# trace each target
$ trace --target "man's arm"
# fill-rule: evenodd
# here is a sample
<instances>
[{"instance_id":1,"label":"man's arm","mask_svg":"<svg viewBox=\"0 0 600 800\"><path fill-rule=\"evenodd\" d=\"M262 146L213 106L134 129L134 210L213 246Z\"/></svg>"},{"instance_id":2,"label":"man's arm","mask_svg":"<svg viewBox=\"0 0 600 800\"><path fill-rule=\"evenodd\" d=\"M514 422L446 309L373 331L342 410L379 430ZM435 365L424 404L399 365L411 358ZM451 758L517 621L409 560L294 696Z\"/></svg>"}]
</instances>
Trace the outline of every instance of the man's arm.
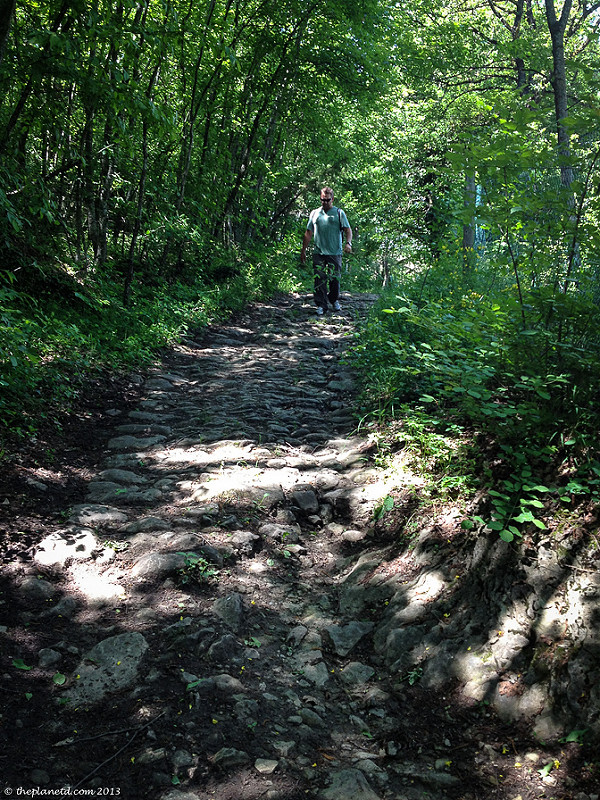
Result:
<instances>
[{"instance_id":1,"label":"man's arm","mask_svg":"<svg viewBox=\"0 0 600 800\"><path fill-rule=\"evenodd\" d=\"M342 228L342 230L345 235L345 239L344 252L348 253L352 252L352 247L351 243L353 234L352 235L352 230L350 226Z\"/></svg>"},{"instance_id":2,"label":"man's arm","mask_svg":"<svg viewBox=\"0 0 600 800\"><path fill-rule=\"evenodd\" d=\"M301 251L300 257L302 265L306 263L306 249L312 238L313 232L309 229L307 229L304 234Z\"/></svg>"}]
</instances>

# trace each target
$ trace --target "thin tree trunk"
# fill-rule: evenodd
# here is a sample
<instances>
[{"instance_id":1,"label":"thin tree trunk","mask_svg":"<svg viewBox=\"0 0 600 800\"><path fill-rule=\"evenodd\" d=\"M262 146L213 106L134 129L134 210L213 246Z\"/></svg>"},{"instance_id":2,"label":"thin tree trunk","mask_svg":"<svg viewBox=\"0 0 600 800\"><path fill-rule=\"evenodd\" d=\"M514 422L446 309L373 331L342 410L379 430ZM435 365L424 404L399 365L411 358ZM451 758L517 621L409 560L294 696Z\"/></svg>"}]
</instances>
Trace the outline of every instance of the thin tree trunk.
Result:
<instances>
[{"instance_id":1,"label":"thin tree trunk","mask_svg":"<svg viewBox=\"0 0 600 800\"><path fill-rule=\"evenodd\" d=\"M469 214L469 221L463 224L462 246L463 260L463 269L465 273L470 271L474 263L475 259L474 247L475 243L475 214L476 192L476 185L475 176L468 173L465 178L463 206L464 204L465 214Z\"/></svg>"},{"instance_id":2,"label":"thin tree trunk","mask_svg":"<svg viewBox=\"0 0 600 800\"><path fill-rule=\"evenodd\" d=\"M16 5L16 0L0 0L0 65L2 61L5 53L12 20Z\"/></svg>"},{"instance_id":3,"label":"thin tree trunk","mask_svg":"<svg viewBox=\"0 0 600 800\"><path fill-rule=\"evenodd\" d=\"M549 31L551 36L553 60L552 87L554 95L555 115L559 153L561 157L561 179L563 186L569 187L573 179L573 171L568 161L570 154L570 134L564 122L568 114L567 82L564 43L565 32L572 5L572 0L565 0L560 17L557 18L554 0L545 0L546 13Z\"/></svg>"}]
</instances>

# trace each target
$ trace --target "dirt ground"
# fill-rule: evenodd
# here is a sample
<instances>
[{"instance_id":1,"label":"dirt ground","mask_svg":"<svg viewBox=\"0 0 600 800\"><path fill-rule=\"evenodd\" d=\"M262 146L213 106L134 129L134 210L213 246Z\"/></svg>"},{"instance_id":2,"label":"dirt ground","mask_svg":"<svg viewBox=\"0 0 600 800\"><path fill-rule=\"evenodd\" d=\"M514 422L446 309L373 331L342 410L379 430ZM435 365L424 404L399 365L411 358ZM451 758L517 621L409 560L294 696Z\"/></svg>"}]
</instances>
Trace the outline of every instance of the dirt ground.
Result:
<instances>
[{"instance_id":1,"label":"dirt ground","mask_svg":"<svg viewBox=\"0 0 600 800\"><path fill-rule=\"evenodd\" d=\"M40 794L84 790L92 796L118 796L126 798L217 798L221 800L298 800L325 792L331 771L348 763L333 738L317 731L307 737L304 756L285 770L263 775L254 764L274 743L267 706L260 705L252 725L242 724L227 713L227 702L217 694L193 699L184 690L180 674L197 670L193 651L166 647L164 629L185 617L206 616L215 598L239 590L243 558L230 574L223 570L217 582L183 586L159 579L144 582L144 606L165 611L157 622L129 616L128 606L94 608L77 616L44 616L43 600L18 589L24 577L41 577L59 586L63 596L77 596L78 587L68 585L65 573L35 564L31 555L42 540L63 524L70 508L84 502L90 481L97 473L116 423L138 404L143 392L140 383L124 377L108 376L90 383L61 429L43 428L31 439L18 442L0 463L0 672L1 676L0 774L6 796L17 796L37 788ZM411 779L409 772L376 790L381 798L448 798L454 800L592 800L600 792L600 756L593 746L575 741L549 746L534 739L526 726L503 723L487 705L466 701L457 689L438 694L420 687L417 677L399 680L378 665L377 696L330 692L327 720L336 723L336 703L349 703L360 716L370 706L383 706L389 722L384 735L358 731L345 742L355 752L365 750L385 765L392 740L405 763L445 758L456 782L435 788ZM62 687L53 682L54 668L39 664L39 651L61 649L61 675L76 671L81 655L97 641L123 629L125 616L128 631L139 631L147 638L158 678L116 697L111 695L87 713L56 707ZM281 663L280 651L286 628L281 616L267 604L249 612L249 630L271 631L262 641L260 673L243 676L247 691L257 698L270 690L269 673ZM309 580L314 596L326 594L332 582L330 562L315 545ZM276 568L276 583L299 596L306 592L307 575L284 560ZM349 556L379 547L391 528L389 519L381 537L355 543L330 538L328 550ZM213 761L214 754L226 746L249 754L249 761L227 769ZM192 702L209 708L208 713L187 719ZM371 653L359 647L352 659L368 660ZM221 508L222 517L241 512L233 505ZM172 354L165 353L163 370L173 369ZM260 325L263 317L251 313L246 319ZM399 551L397 569L403 568Z\"/></svg>"}]
</instances>

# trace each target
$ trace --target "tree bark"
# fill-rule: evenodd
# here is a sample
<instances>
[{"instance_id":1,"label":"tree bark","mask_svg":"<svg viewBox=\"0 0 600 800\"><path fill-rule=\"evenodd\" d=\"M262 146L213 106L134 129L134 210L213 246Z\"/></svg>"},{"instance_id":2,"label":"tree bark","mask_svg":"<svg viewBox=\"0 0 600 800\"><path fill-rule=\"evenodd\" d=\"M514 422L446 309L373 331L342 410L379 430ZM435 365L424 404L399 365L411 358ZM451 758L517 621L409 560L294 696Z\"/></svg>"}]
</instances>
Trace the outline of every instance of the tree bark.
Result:
<instances>
[{"instance_id":1,"label":"tree bark","mask_svg":"<svg viewBox=\"0 0 600 800\"><path fill-rule=\"evenodd\" d=\"M475 241L475 217L476 185L475 176L471 174L467 174L465 178L463 206L464 204L465 214L469 214L470 218L469 221L463 224L462 248L463 256L463 268L466 274L472 267L475 259L474 249Z\"/></svg>"},{"instance_id":2,"label":"tree bark","mask_svg":"<svg viewBox=\"0 0 600 800\"><path fill-rule=\"evenodd\" d=\"M545 0L546 15L552 43L553 71L551 80L554 96L555 114L558 146L561 163L560 168L562 185L568 188L571 184L573 179L573 169L567 162L570 155L570 135L564 121L568 114L568 105L566 67L564 47L565 32L572 6L572 0L565 0L560 16L557 16L554 0Z\"/></svg>"},{"instance_id":3,"label":"tree bark","mask_svg":"<svg viewBox=\"0 0 600 800\"><path fill-rule=\"evenodd\" d=\"M0 64L1 64L5 53L12 20L16 5L16 0L0 0Z\"/></svg>"}]
</instances>

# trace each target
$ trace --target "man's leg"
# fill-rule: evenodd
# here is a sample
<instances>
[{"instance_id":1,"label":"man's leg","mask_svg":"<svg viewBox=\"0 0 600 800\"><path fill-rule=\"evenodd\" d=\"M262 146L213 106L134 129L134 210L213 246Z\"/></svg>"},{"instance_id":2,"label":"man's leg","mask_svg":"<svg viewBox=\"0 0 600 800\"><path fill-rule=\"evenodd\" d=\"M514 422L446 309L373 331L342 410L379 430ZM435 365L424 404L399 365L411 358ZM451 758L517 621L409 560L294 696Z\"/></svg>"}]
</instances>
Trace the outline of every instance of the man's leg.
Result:
<instances>
[{"instance_id":1,"label":"man's leg","mask_svg":"<svg viewBox=\"0 0 600 800\"><path fill-rule=\"evenodd\" d=\"M317 254L313 256L314 282L314 299L316 306L322 308L325 312L328 308L327 295L327 267L322 257Z\"/></svg>"},{"instance_id":2,"label":"man's leg","mask_svg":"<svg viewBox=\"0 0 600 800\"><path fill-rule=\"evenodd\" d=\"M342 265L342 256L331 256L328 266L330 271L328 299L333 306L339 299L340 293L340 281Z\"/></svg>"}]
</instances>

